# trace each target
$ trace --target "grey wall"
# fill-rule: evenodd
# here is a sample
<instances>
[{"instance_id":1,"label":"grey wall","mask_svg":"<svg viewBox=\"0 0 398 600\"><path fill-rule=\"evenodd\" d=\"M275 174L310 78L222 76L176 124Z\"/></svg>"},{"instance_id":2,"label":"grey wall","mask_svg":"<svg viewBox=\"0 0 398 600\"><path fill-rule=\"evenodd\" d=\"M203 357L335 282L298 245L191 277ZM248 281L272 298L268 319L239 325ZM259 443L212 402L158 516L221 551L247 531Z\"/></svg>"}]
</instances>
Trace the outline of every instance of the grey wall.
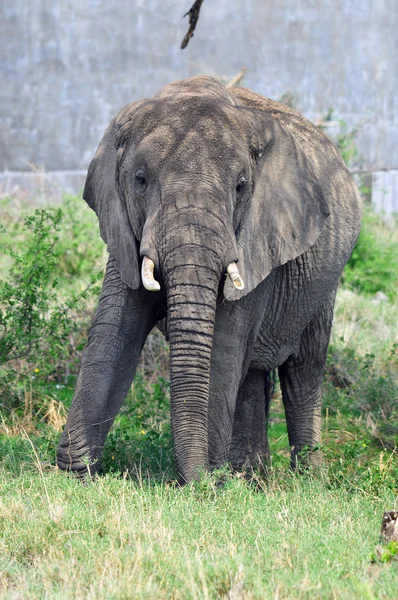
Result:
<instances>
[{"instance_id":1,"label":"grey wall","mask_svg":"<svg viewBox=\"0 0 398 600\"><path fill-rule=\"evenodd\" d=\"M168 81L203 73L229 80L245 65L248 69L243 84L276 100L288 91L297 96L299 110L313 120L325 114L330 106L351 126L361 124L357 142L363 159L362 167L369 170L398 168L398 1L391 0L204 0L196 33L185 51L180 51L180 43L187 30L187 19L181 19L194 0L3 0L0 9L0 34L5 50L5 59L1 60L0 143L0 171L30 171L33 165L56 171L85 170L112 115L126 103L151 95ZM12 172L5 175L12 180Z\"/></svg>"}]
</instances>

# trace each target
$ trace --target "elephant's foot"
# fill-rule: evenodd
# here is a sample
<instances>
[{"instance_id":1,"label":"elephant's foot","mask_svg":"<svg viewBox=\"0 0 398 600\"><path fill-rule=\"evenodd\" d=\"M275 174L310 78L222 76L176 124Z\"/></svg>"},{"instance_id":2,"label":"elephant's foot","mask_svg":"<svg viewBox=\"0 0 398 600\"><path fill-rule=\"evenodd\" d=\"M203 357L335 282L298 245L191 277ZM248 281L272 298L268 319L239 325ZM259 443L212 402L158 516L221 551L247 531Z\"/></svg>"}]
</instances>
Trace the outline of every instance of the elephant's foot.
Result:
<instances>
[{"instance_id":1,"label":"elephant's foot","mask_svg":"<svg viewBox=\"0 0 398 600\"><path fill-rule=\"evenodd\" d=\"M94 478L100 470L100 462L99 457L93 456L93 449L88 447L87 444L81 444L73 443L69 432L65 430L62 436L57 452L57 466L62 470L73 472L81 479Z\"/></svg>"},{"instance_id":2,"label":"elephant's foot","mask_svg":"<svg viewBox=\"0 0 398 600\"><path fill-rule=\"evenodd\" d=\"M291 467L294 471L299 472L304 472L312 468L318 468L322 466L323 462L323 452L318 448L311 449L311 448L305 446L301 448L302 449L293 447L291 449Z\"/></svg>"},{"instance_id":3,"label":"elephant's foot","mask_svg":"<svg viewBox=\"0 0 398 600\"><path fill-rule=\"evenodd\" d=\"M84 482L90 479L95 479L101 470L101 466L99 461L88 463L90 462L76 463L67 463L60 458L57 458L57 465L60 470L66 471L74 474L76 477Z\"/></svg>"},{"instance_id":4,"label":"elephant's foot","mask_svg":"<svg viewBox=\"0 0 398 600\"><path fill-rule=\"evenodd\" d=\"M237 473L242 473L244 477L248 476L249 479L258 474L264 475L268 474L271 463L271 455L269 451L256 452L241 459L236 459L231 460L232 469Z\"/></svg>"}]
</instances>

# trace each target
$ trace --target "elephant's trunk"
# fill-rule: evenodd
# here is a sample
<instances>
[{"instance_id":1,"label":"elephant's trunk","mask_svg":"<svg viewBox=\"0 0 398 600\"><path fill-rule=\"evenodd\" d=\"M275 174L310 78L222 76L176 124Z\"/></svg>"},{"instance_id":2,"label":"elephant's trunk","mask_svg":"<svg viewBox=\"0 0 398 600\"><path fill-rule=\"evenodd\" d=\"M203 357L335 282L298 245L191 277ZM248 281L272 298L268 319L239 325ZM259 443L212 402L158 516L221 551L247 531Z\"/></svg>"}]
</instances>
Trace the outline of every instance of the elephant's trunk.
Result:
<instances>
[{"instance_id":1,"label":"elephant's trunk","mask_svg":"<svg viewBox=\"0 0 398 600\"><path fill-rule=\"evenodd\" d=\"M197 478L200 470L208 467L208 406L210 371L210 364L213 336L216 302L216 291L203 288L200 284L184 285L177 285L168 289L168 326L170 345L171 414L171 419L174 450L178 468L185 481ZM179 272L177 268L171 272L172 276L180 277L187 274ZM213 285L217 289L215 281Z\"/></svg>"},{"instance_id":2,"label":"elephant's trunk","mask_svg":"<svg viewBox=\"0 0 398 600\"><path fill-rule=\"evenodd\" d=\"M195 210L190 217L185 213L181 221L181 214L175 213L171 221L164 223L164 252L160 252L164 258L162 266L163 278L167 289L168 311L168 330L170 345L171 417L174 450L178 468L183 479L189 481L198 477L201 470L206 469L208 465L208 408L211 354L212 349L215 315L219 285L223 270L223 252L225 248L225 238L221 221L214 223L205 211Z\"/></svg>"}]
</instances>

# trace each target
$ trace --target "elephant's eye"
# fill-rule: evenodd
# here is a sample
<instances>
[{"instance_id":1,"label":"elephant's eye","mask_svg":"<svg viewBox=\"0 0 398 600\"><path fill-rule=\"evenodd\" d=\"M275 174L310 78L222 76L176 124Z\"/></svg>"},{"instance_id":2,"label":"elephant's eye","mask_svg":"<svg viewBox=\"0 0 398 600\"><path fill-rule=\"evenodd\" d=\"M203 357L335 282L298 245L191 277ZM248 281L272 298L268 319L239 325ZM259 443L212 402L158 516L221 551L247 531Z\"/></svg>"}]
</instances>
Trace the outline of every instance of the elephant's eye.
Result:
<instances>
[{"instance_id":1,"label":"elephant's eye","mask_svg":"<svg viewBox=\"0 0 398 600\"><path fill-rule=\"evenodd\" d=\"M236 193L238 197L242 195L246 189L247 181L246 177L242 175L239 179L236 186Z\"/></svg>"},{"instance_id":2,"label":"elephant's eye","mask_svg":"<svg viewBox=\"0 0 398 600\"><path fill-rule=\"evenodd\" d=\"M145 173L144 171L140 169L136 174L135 177L135 185L136 189L140 192L144 192L146 189L148 185Z\"/></svg>"}]
</instances>

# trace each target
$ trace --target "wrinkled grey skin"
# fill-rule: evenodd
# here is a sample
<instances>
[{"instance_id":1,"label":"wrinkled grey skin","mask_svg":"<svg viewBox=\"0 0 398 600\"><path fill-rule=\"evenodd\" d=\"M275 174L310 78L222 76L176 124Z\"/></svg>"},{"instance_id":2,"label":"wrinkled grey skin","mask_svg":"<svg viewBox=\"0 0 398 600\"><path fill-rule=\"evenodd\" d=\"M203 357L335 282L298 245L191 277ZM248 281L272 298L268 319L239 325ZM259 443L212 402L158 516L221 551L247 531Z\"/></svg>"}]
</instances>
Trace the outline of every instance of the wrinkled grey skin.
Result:
<instances>
[{"instance_id":1,"label":"wrinkled grey skin","mask_svg":"<svg viewBox=\"0 0 398 600\"><path fill-rule=\"evenodd\" d=\"M270 371L279 368L293 466L304 447L315 448L308 457L315 465L321 460L316 447L321 437L321 389L338 280L359 232L362 208L358 192L335 147L321 131L290 109L243 88L228 90L213 78L197 77L167 85L153 98L124 107L107 130L88 171L84 198L98 215L102 237L108 245L109 259L100 299L83 359L74 399L58 451L58 466L81 473L97 471L105 439L131 384L145 339L157 322L167 316L167 329L170 342L171 420L176 463L183 482L197 478L201 470L217 467L229 460L238 469L261 464L269 453L266 430L270 391ZM161 292L148 292L141 284L140 267L145 254L155 262L155 276L161 285ZM225 275L229 262L236 260L246 288L237 291Z\"/></svg>"}]
</instances>

